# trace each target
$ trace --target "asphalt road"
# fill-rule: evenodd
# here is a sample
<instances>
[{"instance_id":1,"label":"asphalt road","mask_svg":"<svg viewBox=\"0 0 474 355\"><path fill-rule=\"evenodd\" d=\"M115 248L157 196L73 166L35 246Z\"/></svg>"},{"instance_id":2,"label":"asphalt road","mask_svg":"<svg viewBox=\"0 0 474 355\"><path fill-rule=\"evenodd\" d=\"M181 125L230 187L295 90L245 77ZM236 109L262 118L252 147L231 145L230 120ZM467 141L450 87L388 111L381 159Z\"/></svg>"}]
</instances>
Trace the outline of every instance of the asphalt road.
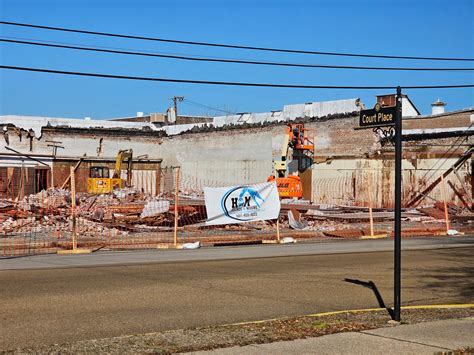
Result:
<instances>
[{"instance_id":1,"label":"asphalt road","mask_svg":"<svg viewBox=\"0 0 474 355\"><path fill-rule=\"evenodd\" d=\"M374 252L320 255L307 255L245 259L211 260L65 268L52 268L0 271L0 350L27 346L150 332L161 330L229 323L338 310L375 307L379 306L372 291L362 286L345 282L344 278L374 281L388 305L392 301L392 252ZM474 268L473 261L474 246L460 248L423 250L408 250L403 253L403 286L402 301L404 305L473 302L474 288Z\"/></svg>"},{"instance_id":2,"label":"asphalt road","mask_svg":"<svg viewBox=\"0 0 474 355\"><path fill-rule=\"evenodd\" d=\"M53 254L19 257L0 257L0 270L9 270L47 268L59 268L133 264L200 261L261 258L285 256L293 256L354 253L382 251L393 251L394 243L392 239L360 240L352 240L337 239L328 241L292 244L282 245L254 245L227 247L203 248L195 250L160 250L110 251L100 251L89 254L75 255L59 255ZM402 240L402 250L417 250L474 246L474 236L457 237L411 238Z\"/></svg>"}]
</instances>

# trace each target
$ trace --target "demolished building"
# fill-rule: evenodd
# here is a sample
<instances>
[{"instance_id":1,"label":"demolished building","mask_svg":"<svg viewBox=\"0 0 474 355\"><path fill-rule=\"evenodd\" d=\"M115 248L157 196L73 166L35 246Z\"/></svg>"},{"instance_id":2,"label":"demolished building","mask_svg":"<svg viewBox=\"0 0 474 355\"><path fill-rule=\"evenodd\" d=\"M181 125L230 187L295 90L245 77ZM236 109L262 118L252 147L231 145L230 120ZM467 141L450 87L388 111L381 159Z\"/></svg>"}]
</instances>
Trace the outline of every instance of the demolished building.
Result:
<instances>
[{"instance_id":1,"label":"demolished building","mask_svg":"<svg viewBox=\"0 0 474 355\"><path fill-rule=\"evenodd\" d=\"M155 194L161 161L154 152L154 146L161 144L161 134L155 131L155 127L148 123L117 122L92 120L64 119L43 117L1 116L0 121L2 127L3 143L0 150L0 194L12 197L16 196L21 188L26 189L22 194L37 193L47 186L61 187L68 177L71 166L76 167L77 192L85 192L91 167L100 165L109 168L112 174L117 153L121 149L135 149L133 179L136 187ZM19 178L24 175L24 182Z\"/></svg>"},{"instance_id":2,"label":"demolished building","mask_svg":"<svg viewBox=\"0 0 474 355\"><path fill-rule=\"evenodd\" d=\"M70 166L77 167L77 191L84 191L90 168L102 164L112 169L117 151L121 149L134 149L134 168L132 183L135 187L156 195L162 188L162 169L172 166L180 166L182 175L180 188L186 193L201 192L204 186L222 186L265 181L272 172L272 161L281 149L285 123L293 121L301 121L314 132L315 152L315 163L302 177L305 198L317 204L348 204L363 205L367 203L368 175L376 189L374 196L374 206L390 208L393 204L393 148L383 137L369 130L356 130L359 111L363 105L358 98L283 106L282 110L263 113L247 113L215 117L211 120L182 124L164 125L145 120L90 120L16 116L0 116L4 143L0 147L0 192L1 196L16 197L26 185L30 189L23 194L34 193L52 185L60 187L68 177ZM406 95L403 104L404 109L403 200L406 204L464 156L472 143L474 108L422 116ZM449 199L458 204L472 204L472 164L470 154L450 178ZM376 98L381 103L389 105L394 95L381 95ZM438 185L427 193L436 200L442 194ZM23 178L35 183L19 185ZM419 203L432 202L422 198Z\"/></svg>"}]
</instances>

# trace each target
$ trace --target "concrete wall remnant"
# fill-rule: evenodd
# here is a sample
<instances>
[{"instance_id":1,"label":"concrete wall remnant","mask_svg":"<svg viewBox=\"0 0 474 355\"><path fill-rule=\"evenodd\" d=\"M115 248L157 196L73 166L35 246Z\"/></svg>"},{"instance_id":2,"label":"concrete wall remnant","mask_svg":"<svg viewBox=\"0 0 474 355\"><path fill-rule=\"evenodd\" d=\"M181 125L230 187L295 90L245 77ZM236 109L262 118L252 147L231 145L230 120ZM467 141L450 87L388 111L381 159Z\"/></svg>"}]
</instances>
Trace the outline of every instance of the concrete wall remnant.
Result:
<instances>
[{"instance_id":1,"label":"concrete wall remnant","mask_svg":"<svg viewBox=\"0 0 474 355\"><path fill-rule=\"evenodd\" d=\"M302 122L314 133L315 161L310 174L304 177L305 184L311 183L309 198L316 203L348 203L363 205L367 203L367 178L370 173L374 186L374 207L391 207L393 202L393 148L390 144L382 145L380 138L370 130L353 130L358 124L358 112L363 105L356 99L342 100L284 106L282 110L265 113L253 113L215 117L212 123L195 123L157 127L147 122L123 122L33 118L22 121L21 116L2 116L0 122L5 143L0 146L0 166L8 169L24 167L36 170L51 167L59 174L68 174L69 165L64 167L55 164L77 161L81 156L92 161L102 160L112 164L119 149L133 149L135 157L142 156L151 161L161 161L160 168L181 166L182 189L201 192L204 186L222 186L263 182L273 173L272 161L280 154L286 124L291 120ZM454 163L472 141L472 123L474 108L435 115L404 117L404 182L403 193L405 202L414 193L424 188L435 176ZM159 185L147 183L158 179L156 169L137 168L133 178L138 187L156 192ZM470 182L472 165L469 161L461 167L459 173L465 184L451 176L448 180L460 191L473 191ZM67 177L58 175L54 185L60 184ZM439 198L440 192L438 187L431 194L433 198ZM25 139L30 130L35 133L31 139ZM77 179L84 179L88 171L83 171ZM450 191L450 198L457 202L457 197ZM13 149L22 154L17 154L8 149ZM52 140L57 148L51 147Z\"/></svg>"}]
</instances>

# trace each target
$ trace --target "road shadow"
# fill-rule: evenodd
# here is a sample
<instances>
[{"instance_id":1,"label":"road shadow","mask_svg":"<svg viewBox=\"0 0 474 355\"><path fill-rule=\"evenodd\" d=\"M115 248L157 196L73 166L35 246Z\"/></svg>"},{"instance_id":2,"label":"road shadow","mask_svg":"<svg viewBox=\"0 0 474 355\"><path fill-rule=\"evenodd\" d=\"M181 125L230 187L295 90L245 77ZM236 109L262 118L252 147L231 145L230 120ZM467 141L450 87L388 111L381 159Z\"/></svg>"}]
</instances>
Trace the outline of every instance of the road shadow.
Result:
<instances>
[{"instance_id":1,"label":"road shadow","mask_svg":"<svg viewBox=\"0 0 474 355\"><path fill-rule=\"evenodd\" d=\"M474 258L472 249L452 249L450 253L449 257L443 258L446 262L446 266L439 267L434 270L426 271L420 274L420 280L423 288L430 289L433 294L449 292L449 293L460 296L467 301L472 301L474 298ZM453 256L455 260L453 263Z\"/></svg>"},{"instance_id":2,"label":"road shadow","mask_svg":"<svg viewBox=\"0 0 474 355\"><path fill-rule=\"evenodd\" d=\"M374 294L380 307L381 308L385 308L391 317L393 320L394 318L394 313L392 308L386 306L385 302L384 302L383 298L374 282L370 280L368 281L361 281L363 280L345 278L344 281L350 283L362 286L371 289Z\"/></svg>"}]
</instances>

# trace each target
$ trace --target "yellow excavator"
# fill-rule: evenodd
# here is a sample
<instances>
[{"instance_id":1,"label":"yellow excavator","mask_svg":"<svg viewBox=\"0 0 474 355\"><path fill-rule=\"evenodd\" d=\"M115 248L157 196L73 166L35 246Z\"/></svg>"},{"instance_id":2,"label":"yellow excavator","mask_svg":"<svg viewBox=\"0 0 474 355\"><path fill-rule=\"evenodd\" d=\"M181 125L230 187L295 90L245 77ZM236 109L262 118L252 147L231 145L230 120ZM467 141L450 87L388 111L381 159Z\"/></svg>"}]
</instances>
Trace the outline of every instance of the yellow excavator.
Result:
<instances>
[{"instance_id":1,"label":"yellow excavator","mask_svg":"<svg viewBox=\"0 0 474 355\"><path fill-rule=\"evenodd\" d=\"M120 189L131 185L133 162L133 149L128 149L126 150L119 150L116 158L114 174L110 178L110 171L108 167L104 166L94 166L90 168L90 172L88 180L88 192L95 194L103 194L112 192L115 189ZM124 162L126 163L127 179L125 180L121 179L122 166Z\"/></svg>"},{"instance_id":2,"label":"yellow excavator","mask_svg":"<svg viewBox=\"0 0 474 355\"><path fill-rule=\"evenodd\" d=\"M297 174L303 172L312 166L314 157L314 144L308 135L310 129L306 129L303 123L296 123L292 124L288 124L285 129L285 133L281 155L281 160L276 160L273 162L274 174L268 177L267 182L277 181L276 182L280 198L292 198L301 199L303 195L303 189L301 179ZM293 161L297 161L297 172L289 175L289 163Z\"/></svg>"}]
</instances>

